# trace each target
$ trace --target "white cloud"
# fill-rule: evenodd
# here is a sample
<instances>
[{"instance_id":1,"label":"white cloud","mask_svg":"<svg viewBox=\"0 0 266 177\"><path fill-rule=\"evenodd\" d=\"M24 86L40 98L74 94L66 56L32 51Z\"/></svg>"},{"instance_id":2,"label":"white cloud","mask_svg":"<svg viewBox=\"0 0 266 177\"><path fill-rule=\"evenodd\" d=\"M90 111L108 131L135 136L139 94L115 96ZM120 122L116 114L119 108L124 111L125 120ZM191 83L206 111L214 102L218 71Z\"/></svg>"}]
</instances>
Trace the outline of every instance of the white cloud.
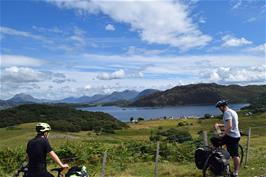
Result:
<instances>
[{"instance_id":1,"label":"white cloud","mask_svg":"<svg viewBox=\"0 0 266 177\"><path fill-rule=\"evenodd\" d=\"M40 40L44 42L50 43L51 41L46 38L46 37L38 35L33 34L29 32L21 31L11 28L2 26L0 26L0 32L3 36L5 35L18 36L30 38L37 40Z\"/></svg>"},{"instance_id":2,"label":"white cloud","mask_svg":"<svg viewBox=\"0 0 266 177\"><path fill-rule=\"evenodd\" d=\"M70 40L75 42L74 45L76 47L84 46L86 43L86 32L83 30L75 26L73 30L73 36L72 34L69 38Z\"/></svg>"},{"instance_id":3,"label":"white cloud","mask_svg":"<svg viewBox=\"0 0 266 177\"><path fill-rule=\"evenodd\" d=\"M130 69L126 71L122 69L117 70L111 73L108 73L104 72L100 73L97 75L97 79L102 80L112 80L117 79L134 78L140 78L144 77L143 71L142 73L143 68L140 69L131 69L130 71Z\"/></svg>"},{"instance_id":4,"label":"white cloud","mask_svg":"<svg viewBox=\"0 0 266 177\"><path fill-rule=\"evenodd\" d=\"M215 82L225 84L240 84L244 85L251 84L263 84L263 70L258 67L265 65L265 56L257 55L251 55L251 53L244 53L243 55L239 54L231 55L189 55L177 56L155 55L151 56L143 55L92 55L92 54L72 56L75 62L68 60L58 62L49 72L29 67L8 67L3 69L1 76L5 75L5 83L1 79L2 87L2 93L1 98L5 98L21 92L32 94L33 96L54 99L58 99L69 96L73 96L92 95L100 93L108 93L114 91L121 91L127 89L143 90L149 88L166 89L180 84L184 84L204 82ZM101 79L97 78L102 70L106 72ZM66 80L76 80L75 84ZM60 84L54 84L54 82L60 82ZM76 66L83 66L83 68L75 67ZM61 80L65 80L62 84ZM50 87L52 84L53 88Z\"/></svg>"},{"instance_id":5,"label":"white cloud","mask_svg":"<svg viewBox=\"0 0 266 177\"><path fill-rule=\"evenodd\" d=\"M206 61L210 63L211 65L220 66L228 65L233 66L246 66L259 65L265 63L264 57L259 56L247 55L243 54L227 55L190 55L170 56L172 55L167 56L153 55L155 56L135 55L130 56L126 55L104 55L88 54L84 54L83 57L86 60L90 60L91 63L87 63L87 65L91 65L93 62L94 64L99 63L104 63L105 66L108 66L109 64L122 66L127 67L131 67L135 65L140 66L146 66L144 65L161 67L164 65L168 65L174 67L177 72L182 66L198 68L200 62Z\"/></svg>"},{"instance_id":6,"label":"white cloud","mask_svg":"<svg viewBox=\"0 0 266 177\"><path fill-rule=\"evenodd\" d=\"M127 50L127 54L130 55L157 55L162 53L166 51L167 50L151 49L139 48L135 46L129 46Z\"/></svg>"},{"instance_id":7,"label":"white cloud","mask_svg":"<svg viewBox=\"0 0 266 177\"><path fill-rule=\"evenodd\" d=\"M114 26L112 24L108 24L105 26L105 30L110 31L115 31L116 30Z\"/></svg>"},{"instance_id":8,"label":"white cloud","mask_svg":"<svg viewBox=\"0 0 266 177\"><path fill-rule=\"evenodd\" d=\"M64 31L57 27L47 28L37 26L33 25L32 28L37 31L40 32L46 32L44 33L48 32L62 34L64 33Z\"/></svg>"},{"instance_id":9,"label":"white cloud","mask_svg":"<svg viewBox=\"0 0 266 177\"><path fill-rule=\"evenodd\" d=\"M56 27L52 28L46 28L33 26L32 28L37 32L38 32L38 35L34 34L31 32L26 31L22 31L15 29L7 27L0 26L0 28L1 40L6 38L4 37L7 35L19 37L23 37L36 40L43 42L41 46L47 49L55 51L62 50L66 52L73 52L82 50L87 45L89 40L87 39L86 32L82 29L76 26L71 27L70 30L65 29L64 31ZM26 45L27 41L25 41ZM42 35L39 34L41 33Z\"/></svg>"},{"instance_id":10,"label":"white cloud","mask_svg":"<svg viewBox=\"0 0 266 177\"><path fill-rule=\"evenodd\" d=\"M56 73L48 71L39 71L31 68L25 67L21 67L14 66L10 67L4 68L1 74L1 82L6 83L17 83L15 84L23 83L27 83L38 82L47 80L58 79L63 80L66 78L64 74L60 73Z\"/></svg>"},{"instance_id":11,"label":"white cloud","mask_svg":"<svg viewBox=\"0 0 266 177\"><path fill-rule=\"evenodd\" d=\"M232 9L239 9L237 8L241 7L242 3L242 0L233 0L234 2L234 3L232 7Z\"/></svg>"},{"instance_id":12,"label":"white cloud","mask_svg":"<svg viewBox=\"0 0 266 177\"><path fill-rule=\"evenodd\" d=\"M244 22L249 23L256 21L258 19L255 17L251 17L249 18Z\"/></svg>"},{"instance_id":13,"label":"white cloud","mask_svg":"<svg viewBox=\"0 0 266 177\"><path fill-rule=\"evenodd\" d=\"M111 73L105 73L107 72L100 73L97 77L98 79L103 80L107 80L120 79L125 77L126 75L124 70L122 69L120 69Z\"/></svg>"},{"instance_id":14,"label":"white cloud","mask_svg":"<svg viewBox=\"0 0 266 177\"><path fill-rule=\"evenodd\" d=\"M261 65L263 66L242 67L220 67L213 69L208 70L204 72L201 75L206 79L212 82L222 83L231 84L229 83L240 84L249 84L256 83L265 84L266 82L266 65Z\"/></svg>"},{"instance_id":15,"label":"white cloud","mask_svg":"<svg viewBox=\"0 0 266 177\"><path fill-rule=\"evenodd\" d=\"M222 37L223 42L222 46L225 47L237 47L245 45L252 44L252 42L242 37L241 38L237 38L230 35L226 35Z\"/></svg>"},{"instance_id":16,"label":"white cloud","mask_svg":"<svg viewBox=\"0 0 266 177\"><path fill-rule=\"evenodd\" d=\"M59 8L75 9L84 14L91 13L96 14L100 12L111 17L115 22L126 23L131 25L132 30L138 32L142 40L149 43L169 45L183 50L187 50L196 47L201 47L206 45L213 39L208 35L203 34L198 28L197 24L195 24L190 16L190 8L179 1L175 1L171 0L167 1L111 1L99 1L93 0L89 1L79 0L81 1L57 0L45 0L57 5Z\"/></svg>"},{"instance_id":17,"label":"white cloud","mask_svg":"<svg viewBox=\"0 0 266 177\"><path fill-rule=\"evenodd\" d=\"M33 67L40 66L45 63L45 61L41 59L29 57L28 56L14 55L1 55L0 58L0 62L2 67L13 66L31 66Z\"/></svg>"},{"instance_id":18,"label":"white cloud","mask_svg":"<svg viewBox=\"0 0 266 177\"><path fill-rule=\"evenodd\" d=\"M263 44L253 47L247 48L246 51L251 52L257 53L261 53L266 55L266 43L264 44Z\"/></svg>"},{"instance_id":19,"label":"white cloud","mask_svg":"<svg viewBox=\"0 0 266 177\"><path fill-rule=\"evenodd\" d=\"M92 86L90 85L86 85L85 88L85 90L88 90L92 88Z\"/></svg>"}]
</instances>

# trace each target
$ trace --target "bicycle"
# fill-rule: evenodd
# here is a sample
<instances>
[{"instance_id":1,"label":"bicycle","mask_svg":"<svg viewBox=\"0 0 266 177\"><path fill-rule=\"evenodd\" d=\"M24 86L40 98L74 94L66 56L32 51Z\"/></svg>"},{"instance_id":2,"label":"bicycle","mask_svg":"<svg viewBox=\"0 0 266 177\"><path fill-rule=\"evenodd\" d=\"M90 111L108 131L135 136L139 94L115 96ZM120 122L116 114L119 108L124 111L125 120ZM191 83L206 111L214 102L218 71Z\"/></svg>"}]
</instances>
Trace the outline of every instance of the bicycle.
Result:
<instances>
[{"instance_id":1,"label":"bicycle","mask_svg":"<svg viewBox=\"0 0 266 177\"><path fill-rule=\"evenodd\" d=\"M215 146L209 147L210 146L204 147L208 149L209 149L209 153L203 167L202 172L203 177L212 177L216 176L231 177L232 172L230 168L230 162L229 164L230 159L230 155L229 152L222 147L224 145L220 145L217 147L213 147ZM243 148L240 143L238 147L239 148L240 156L240 165L241 167L244 155L244 153ZM222 131L217 131L216 129L216 131L218 135L222 133ZM221 163L217 163L218 162L219 157L220 159L221 157L222 161ZM241 131L241 136L246 136L246 134L243 134ZM217 164L213 164L215 163L215 161ZM221 165L216 165L219 164Z\"/></svg>"},{"instance_id":2,"label":"bicycle","mask_svg":"<svg viewBox=\"0 0 266 177\"><path fill-rule=\"evenodd\" d=\"M71 167L66 174L67 175L62 174L62 172L66 169L64 168L54 168L50 170L56 172L57 172L57 177L73 177L71 176L76 177L89 177L87 170L86 172L86 167L84 166L80 167L74 166L76 167ZM16 173L13 177L19 177L22 172L22 177L27 177L28 169L27 165L26 165L23 163L21 167Z\"/></svg>"}]
</instances>

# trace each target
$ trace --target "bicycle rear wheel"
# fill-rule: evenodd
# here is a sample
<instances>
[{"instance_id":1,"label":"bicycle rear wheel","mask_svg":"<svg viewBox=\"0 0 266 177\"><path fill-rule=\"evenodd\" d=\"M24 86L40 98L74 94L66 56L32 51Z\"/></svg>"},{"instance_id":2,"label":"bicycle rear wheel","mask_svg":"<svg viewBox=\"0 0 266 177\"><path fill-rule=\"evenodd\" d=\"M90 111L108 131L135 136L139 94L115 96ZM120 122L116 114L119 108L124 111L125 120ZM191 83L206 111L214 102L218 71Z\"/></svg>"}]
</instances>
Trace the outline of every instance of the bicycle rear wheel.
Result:
<instances>
[{"instance_id":1,"label":"bicycle rear wheel","mask_svg":"<svg viewBox=\"0 0 266 177\"><path fill-rule=\"evenodd\" d=\"M238 149L240 161L240 166L241 166L243 161L244 155L244 151L242 145L239 144Z\"/></svg>"},{"instance_id":2,"label":"bicycle rear wheel","mask_svg":"<svg viewBox=\"0 0 266 177\"><path fill-rule=\"evenodd\" d=\"M206 168L204 168L202 172L204 173L202 173L203 177L214 177L214 175L211 170L209 165L207 165Z\"/></svg>"}]
</instances>

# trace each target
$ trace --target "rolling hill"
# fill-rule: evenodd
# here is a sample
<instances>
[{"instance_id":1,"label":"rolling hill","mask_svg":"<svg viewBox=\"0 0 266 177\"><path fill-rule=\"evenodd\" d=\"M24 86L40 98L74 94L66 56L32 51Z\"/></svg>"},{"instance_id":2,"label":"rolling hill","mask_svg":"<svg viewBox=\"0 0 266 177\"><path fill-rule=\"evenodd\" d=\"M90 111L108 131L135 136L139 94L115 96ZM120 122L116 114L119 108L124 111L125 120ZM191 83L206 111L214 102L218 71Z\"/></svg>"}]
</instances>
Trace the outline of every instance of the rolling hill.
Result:
<instances>
[{"instance_id":1,"label":"rolling hill","mask_svg":"<svg viewBox=\"0 0 266 177\"><path fill-rule=\"evenodd\" d=\"M77 110L68 106L62 106L39 104L27 104L3 110L0 110L0 127L4 127L13 126L18 124L36 122L46 122L50 124L56 130L65 131L69 131L73 132L82 130L86 131L88 130L103 131L110 132L117 129L120 129L127 126L126 124L118 120L112 116L106 113L98 112L92 112Z\"/></svg>"},{"instance_id":2,"label":"rolling hill","mask_svg":"<svg viewBox=\"0 0 266 177\"><path fill-rule=\"evenodd\" d=\"M228 86L211 83L212 84L194 84L182 86L177 86L171 89L165 91L157 92L148 96L143 97L137 100L130 104L130 106L157 106L192 105L213 104L217 102L217 100L223 99L227 99L234 103L248 103L254 98L266 92L266 85L254 85L246 86L232 85L228 85Z\"/></svg>"}]
</instances>

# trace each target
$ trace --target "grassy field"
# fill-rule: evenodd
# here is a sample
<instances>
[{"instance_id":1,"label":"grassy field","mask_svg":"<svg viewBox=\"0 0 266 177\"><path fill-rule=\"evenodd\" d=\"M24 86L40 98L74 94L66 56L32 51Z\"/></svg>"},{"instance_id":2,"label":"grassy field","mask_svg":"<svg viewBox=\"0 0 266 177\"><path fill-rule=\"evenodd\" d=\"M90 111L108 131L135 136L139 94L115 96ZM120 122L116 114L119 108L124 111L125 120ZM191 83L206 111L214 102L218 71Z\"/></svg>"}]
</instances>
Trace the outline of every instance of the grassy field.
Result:
<instances>
[{"instance_id":1,"label":"grassy field","mask_svg":"<svg viewBox=\"0 0 266 177\"><path fill-rule=\"evenodd\" d=\"M204 130L211 132L213 129L213 124L221 120L215 119L204 119L200 120L196 119L180 119L178 120L156 120L144 121L137 124L129 124L130 128L116 131L116 134L103 134L97 135L93 132L66 133L53 131L50 135L49 140L52 146L56 148L59 148L61 144L68 142L74 143L87 142L99 142L115 148L117 144L125 142L135 141L144 143L148 141L152 131L158 130L158 128L163 129L173 128L190 130L188 131L192 134L193 140L199 137L198 132ZM244 116L243 111L240 115L240 128L245 132L250 127L252 128L252 132L250 150L250 154L247 168L241 168L240 177L253 177L262 175L266 175L266 130L265 132L266 124L266 113L259 114L252 116ZM28 123L12 127L0 129L0 149L21 147L25 148L27 141L35 135L34 128L36 123ZM148 162L139 162L126 164L126 167L122 170L117 170L118 166L123 166L123 164L114 165L107 162L107 176L126 177L149 177L153 176L154 165L152 161ZM193 162L181 162L183 163L164 161L160 160L159 163L159 177L179 177L200 176L201 172L197 170ZM101 167L99 162L97 166L92 171L89 169L95 176L99 176ZM186 121L189 125L185 126L177 126L180 121ZM241 143L244 147L246 144L246 137L241 137ZM49 169L55 166L54 164L50 164ZM90 167L90 164L84 164L89 167ZM195 148L190 150L194 152Z\"/></svg>"}]
</instances>

